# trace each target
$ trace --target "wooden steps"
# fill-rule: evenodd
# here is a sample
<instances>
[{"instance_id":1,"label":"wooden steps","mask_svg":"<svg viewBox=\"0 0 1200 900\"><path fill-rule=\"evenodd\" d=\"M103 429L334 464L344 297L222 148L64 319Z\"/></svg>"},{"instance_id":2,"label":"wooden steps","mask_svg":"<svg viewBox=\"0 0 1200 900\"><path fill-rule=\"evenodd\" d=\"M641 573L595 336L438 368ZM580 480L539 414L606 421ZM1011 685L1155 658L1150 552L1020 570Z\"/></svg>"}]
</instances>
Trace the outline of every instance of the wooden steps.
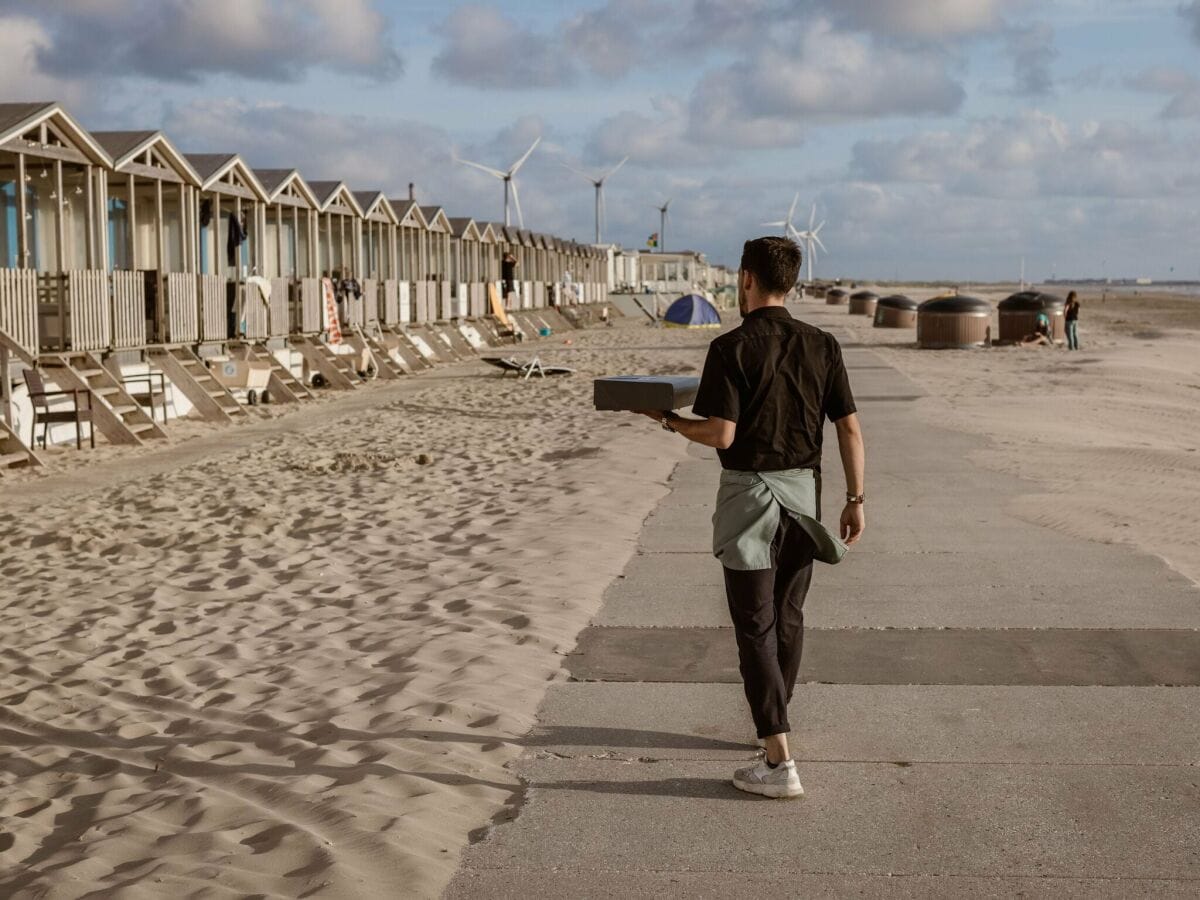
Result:
<instances>
[{"instance_id":1,"label":"wooden steps","mask_svg":"<svg viewBox=\"0 0 1200 900\"><path fill-rule=\"evenodd\" d=\"M4 422L0 419L0 471L7 469L15 469L44 466L45 464L36 452L22 442L19 436Z\"/></svg>"},{"instance_id":2,"label":"wooden steps","mask_svg":"<svg viewBox=\"0 0 1200 900\"><path fill-rule=\"evenodd\" d=\"M317 336L294 335L289 338L290 343L303 356L309 367L322 375L330 387L341 390L351 390L357 388L362 382L354 368L350 357L336 353Z\"/></svg>"},{"instance_id":3,"label":"wooden steps","mask_svg":"<svg viewBox=\"0 0 1200 900\"><path fill-rule=\"evenodd\" d=\"M355 328L348 334L343 337L361 354L364 349L369 350L376 363L377 377L384 380L397 380L408 374L405 369L394 361L380 342L369 337L360 329Z\"/></svg>"},{"instance_id":4,"label":"wooden steps","mask_svg":"<svg viewBox=\"0 0 1200 900\"><path fill-rule=\"evenodd\" d=\"M95 427L112 443L140 445L145 439L166 438L166 433L126 391L119 380L92 353L69 353L42 358L39 367L62 389L88 390L93 396L93 419Z\"/></svg>"},{"instance_id":5,"label":"wooden steps","mask_svg":"<svg viewBox=\"0 0 1200 900\"><path fill-rule=\"evenodd\" d=\"M189 347L175 346L158 346L147 348L148 357L166 376L173 386L182 392L192 405L197 414L206 420L223 423L248 417L248 413L231 393L212 376L204 362Z\"/></svg>"},{"instance_id":6,"label":"wooden steps","mask_svg":"<svg viewBox=\"0 0 1200 900\"><path fill-rule=\"evenodd\" d=\"M437 326L439 332L449 343L453 351L462 359L472 359L476 354L474 349L458 329L457 325L452 323Z\"/></svg>"}]
</instances>

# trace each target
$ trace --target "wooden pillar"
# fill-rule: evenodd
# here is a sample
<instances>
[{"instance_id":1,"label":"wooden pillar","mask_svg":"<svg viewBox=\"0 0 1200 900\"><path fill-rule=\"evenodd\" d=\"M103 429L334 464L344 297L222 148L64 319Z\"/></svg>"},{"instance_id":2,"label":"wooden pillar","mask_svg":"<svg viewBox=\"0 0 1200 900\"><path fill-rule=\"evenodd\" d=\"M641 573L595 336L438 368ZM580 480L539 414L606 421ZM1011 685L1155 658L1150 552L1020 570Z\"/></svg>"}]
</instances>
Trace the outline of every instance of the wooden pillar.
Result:
<instances>
[{"instance_id":1,"label":"wooden pillar","mask_svg":"<svg viewBox=\"0 0 1200 900\"><path fill-rule=\"evenodd\" d=\"M16 156L17 160L17 169L18 221L18 268L28 268L30 254L28 236L28 212L26 172L26 159L25 154L17 152Z\"/></svg>"},{"instance_id":2,"label":"wooden pillar","mask_svg":"<svg viewBox=\"0 0 1200 900\"><path fill-rule=\"evenodd\" d=\"M64 209L65 199L63 195L64 191L63 166L62 160L55 160L55 186L56 200L55 207L57 255L57 267L60 274L66 270L65 259L66 235Z\"/></svg>"},{"instance_id":3,"label":"wooden pillar","mask_svg":"<svg viewBox=\"0 0 1200 900\"><path fill-rule=\"evenodd\" d=\"M136 233L135 176L130 173L127 177L128 229L128 241L130 249L130 269L137 271L139 262Z\"/></svg>"},{"instance_id":4,"label":"wooden pillar","mask_svg":"<svg viewBox=\"0 0 1200 900\"><path fill-rule=\"evenodd\" d=\"M164 211L164 200L163 183L160 178L155 180L156 191L155 195L156 209L157 267L160 283L164 274L169 268L166 256L166 225ZM161 303L161 290L159 295Z\"/></svg>"},{"instance_id":5,"label":"wooden pillar","mask_svg":"<svg viewBox=\"0 0 1200 900\"><path fill-rule=\"evenodd\" d=\"M97 254L96 235L96 222L93 190L94 166L88 163L84 178L85 182L86 226L86 266L90 269L100 268L96 263Z\"/></svg>"}]
</instances>

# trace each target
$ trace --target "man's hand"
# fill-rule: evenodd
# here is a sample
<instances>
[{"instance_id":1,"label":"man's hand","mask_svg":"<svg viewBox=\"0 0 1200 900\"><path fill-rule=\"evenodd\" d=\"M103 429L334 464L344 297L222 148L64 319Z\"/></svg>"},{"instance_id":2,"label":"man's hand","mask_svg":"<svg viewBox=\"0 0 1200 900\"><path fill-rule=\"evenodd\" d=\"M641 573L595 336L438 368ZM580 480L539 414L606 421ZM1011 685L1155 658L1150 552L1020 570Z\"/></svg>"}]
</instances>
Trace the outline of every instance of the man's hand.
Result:
<instances>
[{"instance_id":1,"label":"man's hand","mask_svg":"<svg viewBox=\"0 0 1200 900\"><path fill-rule=\"evenodd\" d=\"M852 545L858 541L865 529L865 517L863 505L859 503L846 503L840 518L840 536L846 544Z\"/></svg>"}]
</instances>

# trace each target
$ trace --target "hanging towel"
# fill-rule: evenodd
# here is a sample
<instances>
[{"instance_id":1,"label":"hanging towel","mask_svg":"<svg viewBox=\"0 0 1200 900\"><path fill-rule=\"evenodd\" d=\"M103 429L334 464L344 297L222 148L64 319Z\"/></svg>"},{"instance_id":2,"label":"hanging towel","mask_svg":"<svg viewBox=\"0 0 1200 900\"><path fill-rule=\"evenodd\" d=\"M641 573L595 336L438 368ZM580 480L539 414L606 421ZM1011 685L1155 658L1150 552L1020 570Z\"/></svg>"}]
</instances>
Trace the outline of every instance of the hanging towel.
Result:
<instances>
[{"instance_id":1,"label":"hanging towel","mask_svg":"<svg viewBox=\"0 0 1200 900\"><path fill-rule=\"evenodd\" d=\"M243 222L236 216L231 213L229 217L229 222L227 244L227 258L229 266L239 266L239 248L246 240L246 233Z\"/></svg>"},{"instance_id":2,"label":"hanging towel","mask_svg":"<svg viewBox=\"0 0 1200 900\"><path fill-rule=\"evenodd\" d=\"M324 303L325 322L328 344L337 345L342 343L343 339L338 315L337 300L333 281L329 278L321 278Z\"/></svg>"}]
</instances>

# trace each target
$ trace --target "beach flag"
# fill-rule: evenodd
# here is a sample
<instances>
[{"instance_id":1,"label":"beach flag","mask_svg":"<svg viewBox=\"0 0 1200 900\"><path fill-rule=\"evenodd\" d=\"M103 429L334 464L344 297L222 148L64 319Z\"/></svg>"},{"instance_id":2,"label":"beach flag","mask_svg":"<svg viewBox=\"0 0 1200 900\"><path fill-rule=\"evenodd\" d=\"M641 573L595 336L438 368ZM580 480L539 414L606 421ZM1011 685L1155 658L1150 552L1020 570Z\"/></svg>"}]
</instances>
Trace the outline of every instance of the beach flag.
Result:
<instances>
[{"instance_id":1,"label":"beach flag","mask_svg":"<svg viewBox=\"0 0 1200 900\"><path fill-rule=\"evenodd\" d=\"M649 236L647 240L647 246L653 248L657 248L659 240L659 234L656 232Z\"/></svg>"}]
</instances>

